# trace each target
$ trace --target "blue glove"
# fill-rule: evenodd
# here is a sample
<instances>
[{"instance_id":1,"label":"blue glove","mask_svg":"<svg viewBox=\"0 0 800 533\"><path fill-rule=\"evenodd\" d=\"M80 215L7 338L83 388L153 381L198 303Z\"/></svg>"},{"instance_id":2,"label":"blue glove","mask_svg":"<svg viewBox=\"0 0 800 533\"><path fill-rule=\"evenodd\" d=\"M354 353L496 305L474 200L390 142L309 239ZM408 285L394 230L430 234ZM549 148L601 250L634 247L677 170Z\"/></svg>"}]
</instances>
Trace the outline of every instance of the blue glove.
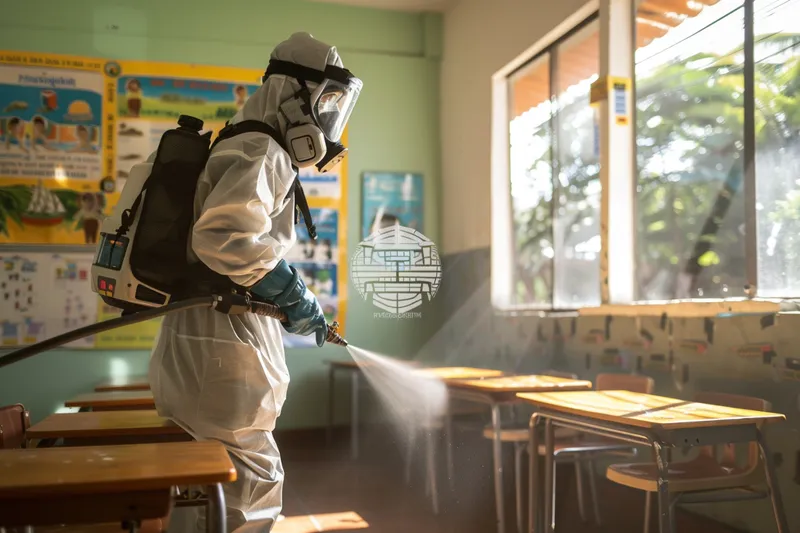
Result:
<instances>
[{"instance_id":1,"label":"blue glove","mask_svg":"<svg viewBox=\"0 0 800 533\"><path fill-rule=\"evenodd\" d=\"M296 270L281 259L276 268L250 289L252 293L274 303L287 314L288 322L282 324L285 330L290 333L306 336L315 333L317 346L322 347L327 335L327 324L321 307L316 297L305 285Z\"/></svg>"}]
</instances>

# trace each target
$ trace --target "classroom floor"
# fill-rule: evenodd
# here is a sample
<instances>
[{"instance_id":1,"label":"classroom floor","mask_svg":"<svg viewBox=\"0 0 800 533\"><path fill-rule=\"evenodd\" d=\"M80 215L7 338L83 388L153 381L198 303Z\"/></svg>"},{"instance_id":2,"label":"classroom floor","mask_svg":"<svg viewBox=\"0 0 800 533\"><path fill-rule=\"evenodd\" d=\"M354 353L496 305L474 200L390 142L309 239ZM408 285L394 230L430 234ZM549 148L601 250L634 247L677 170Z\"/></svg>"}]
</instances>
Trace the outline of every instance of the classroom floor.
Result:
<instances>
[{"instance_id":1,"label":"classroom floor","mask_svg":"<svg viewBox=\"0 0 800 533\"><path fill-rule=\"evenodd\" d=\"M488 533L496 531L490 443L471 432L459 432L455 457L456 473L456 488L453 492L447 487L443 457L440 470L440 514L435 517L425 493L422 460L417 456L410 486L405 484L400 450L387 432L374 429L362 435L361 457L356 461L349 460L347 431L336 437L334 447L325 447L323 434L310 432L276 437L283 454L286 477L283 514L288 518L273 529L274 533L307 533L330 530L323 527L327 516L347 512L346 520L352 520L352 529L335 529L340 532L353 531L373 531L381 533ZM644 494L604 481L598 484L604 525L600 526L582 522L578 514L574 476L570 468L564 466L559 477L557 529L564 532L609 533L642 532ZM730 529L710 520L678 511L678 530L684 533L735 533ZM506 471L507 532L515 533L515 522L512 458L509 453ZM650 531L657 531L657 524L653 523Z\"/></svg>"}]
</instances>

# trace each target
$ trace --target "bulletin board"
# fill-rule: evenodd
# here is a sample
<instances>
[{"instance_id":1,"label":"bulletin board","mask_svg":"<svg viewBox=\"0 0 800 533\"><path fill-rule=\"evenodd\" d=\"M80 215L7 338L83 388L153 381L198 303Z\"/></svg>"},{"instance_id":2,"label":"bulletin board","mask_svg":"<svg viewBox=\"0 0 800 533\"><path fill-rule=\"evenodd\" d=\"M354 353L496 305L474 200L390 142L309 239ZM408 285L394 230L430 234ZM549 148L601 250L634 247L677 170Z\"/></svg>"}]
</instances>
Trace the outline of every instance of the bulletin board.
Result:
<instances>
[{"instance_id":1,"label":"bulletin board","mask_svg":"<svg viewBox=\"0 0 800 533\"><path fill-rule=\"evenodd\" d=\"M34 343L85 325L119 316L119 311L108 306L90 290L89 273L101 221L109 215L133 165L143 161L154 151L163 132L176 127L178 115L185 114L204 120L204 128L215 136L260 85L262 70L169 63L112 60L48 54L0 51L0 267L0 281L2 345L8 347ZM318 232L318 241L312 244L302 221L297 227L298 243L286 258L301 274L306 284L317 295L329 322L338 321L343 331L346 307L347 253L346 237L347 223L347 162L325 174L303 169L300 175ZM155 320L104 333L69 345L74 348L123 349L151 349L161 321ZM283 335L286 347L313 346L313 337ZM89 244L87 253L58 253L59 246ZM4 253L2 245L36 245L31 252Z\"/></svg>"}]
</instances>

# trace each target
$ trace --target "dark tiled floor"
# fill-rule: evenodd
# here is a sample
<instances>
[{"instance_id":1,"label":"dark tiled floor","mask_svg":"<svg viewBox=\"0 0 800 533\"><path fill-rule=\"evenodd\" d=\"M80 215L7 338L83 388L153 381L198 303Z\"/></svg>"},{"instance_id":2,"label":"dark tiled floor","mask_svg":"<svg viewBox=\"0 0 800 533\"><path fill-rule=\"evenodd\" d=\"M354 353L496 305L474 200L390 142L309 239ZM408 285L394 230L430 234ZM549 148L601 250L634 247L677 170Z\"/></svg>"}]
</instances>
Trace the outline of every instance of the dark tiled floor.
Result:
<instances>
[{"instance_id":1,"label":"dark tiled floor","mask_svg":"<svg viewBox=\"0 0 800 533\"><path fill-rule=\"evenodd\" d=\"M289 517L354 511L369 525L368 530L383 533L492 533L496 530L490 442L474 437L474 432L460 432L457 439L455 490L448 488L443 456L440 461L439 487L441 499L439 516L434 515L425 493L422 456L416 457L410 485L405 483L400 448L386 432L373 430L362 436L361 457L356 461L349 460L346 433L336 438L334 446L326 447L321 433L313 434L276 436L282 452L286 474L283 514ZM578 514L574 476L569 466L559 470L558 491L557 529L562 532L601 533L638 533L642 531L644 494L601 480L597 489L601 496L602 526L582 522ZM733 530L703 518L678 512L678 530L682 533L733 533ZM507 532L515 532L515 520L512 458L508 449L506 473ZM319 530L311 526L304 528L286 528L280 533L305 533ZM341 532L365 530L340 524L336 530ZM651 531L659 530L654 522Z\"/></svg>"}]
</instances>

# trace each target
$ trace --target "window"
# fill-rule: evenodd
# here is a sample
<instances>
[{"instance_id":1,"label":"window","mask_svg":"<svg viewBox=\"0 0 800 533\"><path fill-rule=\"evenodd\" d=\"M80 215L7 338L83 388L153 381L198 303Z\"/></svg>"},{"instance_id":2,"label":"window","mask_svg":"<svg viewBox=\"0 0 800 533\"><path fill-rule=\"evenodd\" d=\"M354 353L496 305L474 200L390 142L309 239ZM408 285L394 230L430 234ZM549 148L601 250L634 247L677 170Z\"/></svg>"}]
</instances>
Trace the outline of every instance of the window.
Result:
<instances>
[{"instance_id":1,"label":"window","mask_svg":"<svg viewBox=\"0 0 800 533\"><path fill-rule=\"evenodd\" d=\"M596 19L592 18L533 59L530 63L509 77L509 171L511 202L513 262L511 304L564 309L599 304L600 284L599 276L600 222L599 150L593 109L589 105L589 88L599 69L599 31Z\"/></svg>"},{"instance_id":2,"label":"window","mask_svg":"<svg viewBox=\"0 0 800 533\"><path fill-rule=\"evenodd\" d=\"M744 10L742 0L722 0L679 24L680 17L657 12L646 1L639 7L637 28L640 38L647 42L649 27L663 28L665 21L675 20L676 26L635 52L638 178L636 203L637 257L636 271L638 300L744 297L745 275L743 178L744 174L744 83L742 59Z\"/></svg>"},{"instance_id":3,"label":"window","mask_svg":"<svg viewBox=\"0 0 800 533\"><path fill-rule=\"evenodd\" d=\"M757 0L754 4L755 126L756 205L758 232L758 286L760 295L770 297L800 297L800 145L798 135L800 128L800 0Z\"/></svg>"},{"instance_id":4,"label":"window","mask_svg":"<svg viewBox=\"0 0 800 533\"><path fill-rule=\"evenodd\" d=\"M796 0L733 0L670 3L675 12L664 12L663 3L644 1L638 9L636 68L638 186L637 191L637 264L638 298L644 300L745 297L748 255L757 254L759 296L800 296L800 170L797 134L800 123L800 104L796 98L800 34L800 2ZM754 97L745 94L746 52L755 56ZM747 249L746 212L755 204L757 230L752 249ZM753 164L755 168L756 195L746 197L746 174ZM753 105L754 125L747 125L748 105ZM754 32L753 46L744 44L747 30ZM752 2L754 17L746 21L747 2ZM756 140L751 149L746 148L748 134Z\"/></svg>"}]
</instances>

